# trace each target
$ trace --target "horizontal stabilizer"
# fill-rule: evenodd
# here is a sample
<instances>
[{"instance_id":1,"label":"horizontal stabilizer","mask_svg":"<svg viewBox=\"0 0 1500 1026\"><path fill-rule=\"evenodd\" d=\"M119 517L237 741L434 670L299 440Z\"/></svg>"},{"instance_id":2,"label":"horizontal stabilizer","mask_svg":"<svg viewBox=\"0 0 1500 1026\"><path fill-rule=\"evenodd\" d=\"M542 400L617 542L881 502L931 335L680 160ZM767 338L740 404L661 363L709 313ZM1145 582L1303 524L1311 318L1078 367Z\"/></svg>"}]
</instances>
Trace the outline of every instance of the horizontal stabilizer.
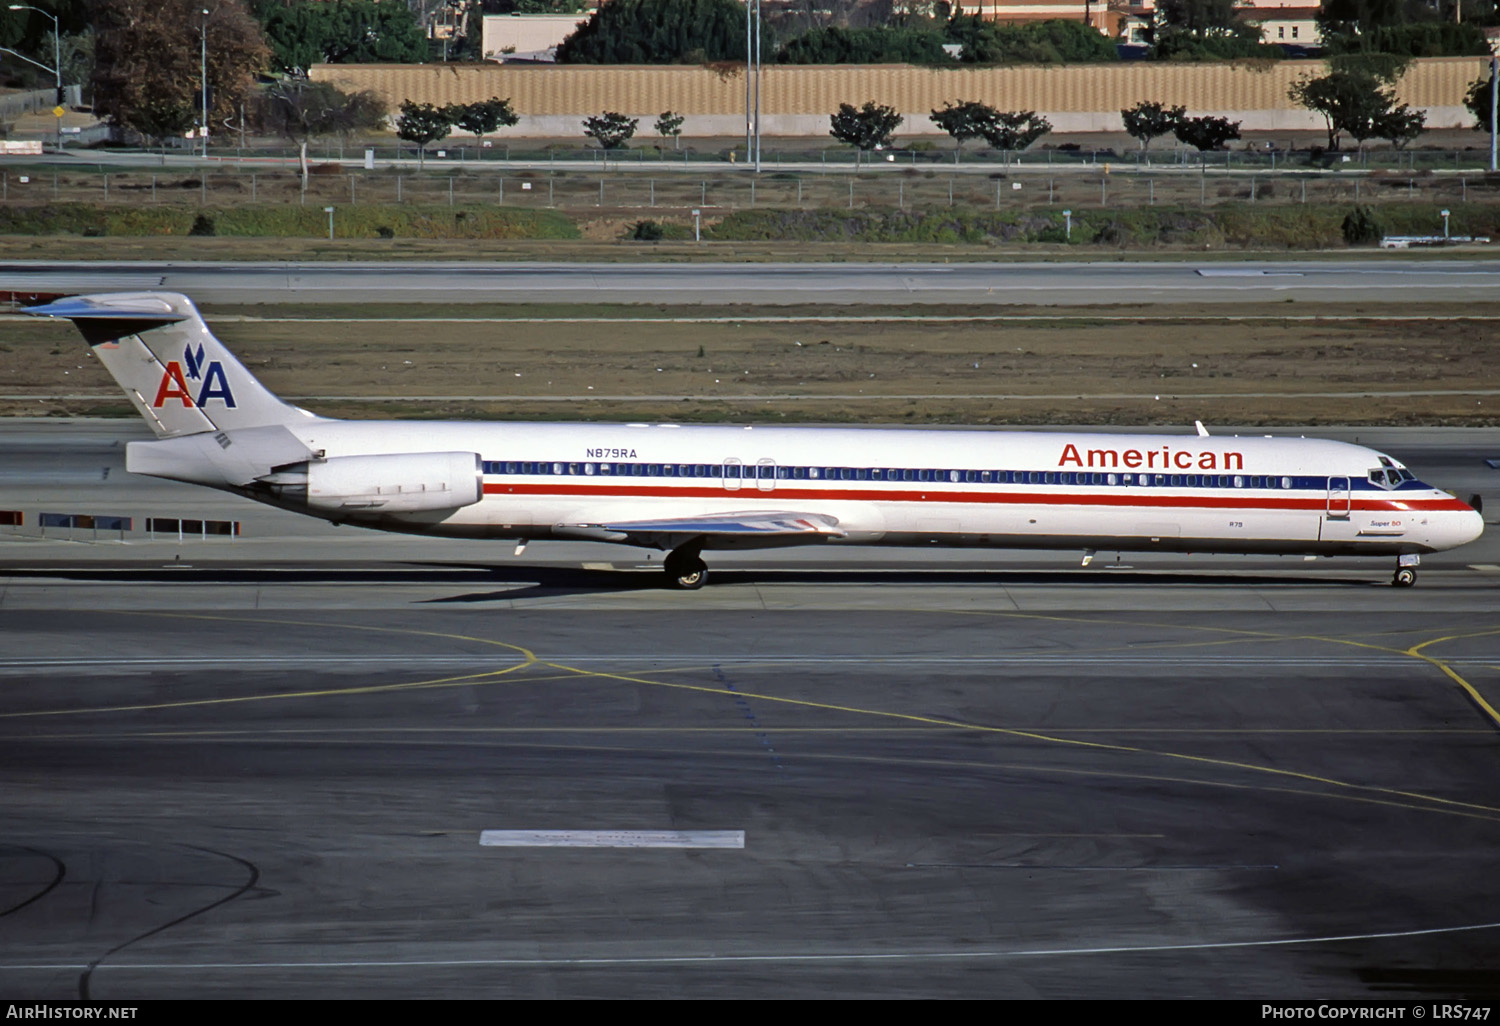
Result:
<instances>
[{"instance_id":1,"label":"horizontal stabilizer","mask_svg":"<svg viewBox=\"0 0 1500 1026\"><path fill-rule=\"evenodd\" d=\"M24 308L21 312L31 315L64 318L74 322L91 346L188 319L193 314L174 309L171 303L156 295L143 293L67 297L43 305Z\"/></svg>"}]
</instances>

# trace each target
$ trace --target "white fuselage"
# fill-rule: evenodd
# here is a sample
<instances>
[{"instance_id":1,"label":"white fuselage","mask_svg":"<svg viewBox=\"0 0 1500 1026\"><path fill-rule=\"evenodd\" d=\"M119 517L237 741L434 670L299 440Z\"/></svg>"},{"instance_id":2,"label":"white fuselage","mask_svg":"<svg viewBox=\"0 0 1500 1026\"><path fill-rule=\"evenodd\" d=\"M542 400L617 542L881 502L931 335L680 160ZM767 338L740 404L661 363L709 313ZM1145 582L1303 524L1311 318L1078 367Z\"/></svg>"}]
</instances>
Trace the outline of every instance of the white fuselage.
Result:
<instances>
[{"instance_id":1,"label":"white fuselage","mask_svg":"<svg viewBox=\"0 0 1500 1026\"><path fill-rule=\"evenodd\" d=\"M706 549L796 544L809 540L853 544L1082 548L1242 553L1393 554L1431 552L1470 542L1483 530L1480 515L1448 493L1422 484L1374 450L1346 443L1300 438L918 429L801 428L618 424L360 422L311 419L288 430L325 457L457 451L478 453L484 468L482 501L442 513L333 515L328 518L385 529L461 537L547 538L569 536L567 525L773 511L815 513L837 518L840 536L809 539L709 539Z\"/></svg>"}]
</instances>

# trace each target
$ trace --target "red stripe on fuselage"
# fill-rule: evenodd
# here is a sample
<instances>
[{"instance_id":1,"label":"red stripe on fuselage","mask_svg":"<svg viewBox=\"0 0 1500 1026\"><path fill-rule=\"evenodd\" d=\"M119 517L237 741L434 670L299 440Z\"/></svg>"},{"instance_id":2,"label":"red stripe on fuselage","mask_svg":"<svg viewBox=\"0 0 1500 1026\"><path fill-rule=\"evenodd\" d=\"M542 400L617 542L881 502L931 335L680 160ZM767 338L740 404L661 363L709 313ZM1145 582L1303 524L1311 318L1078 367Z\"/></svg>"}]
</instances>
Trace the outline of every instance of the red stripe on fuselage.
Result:
<instances>
[{"instance_id":1,"label":"red stripe on fuselage","mask_svg":"<svg viewBox=\"0 0 1500 1026\"><path fill-rule=\"evenodd\" d=\"M488 482L483 485L485 494L540 495L565 497L738 499L832 501L857 501L1142 507L1327 511L1329 501L1324 497L1283 498L1260 495L1175 495L1145 494L1137 487L1118 493L1066 493L827 489L782 486L768 492L752 487L730 490L723 487L597 484L504 484ZM1471 507L1454 498L1442 499L1415 499L1353 500L1351 511L1374 512L1465 511Z\"/></svg>"}]
</instances>

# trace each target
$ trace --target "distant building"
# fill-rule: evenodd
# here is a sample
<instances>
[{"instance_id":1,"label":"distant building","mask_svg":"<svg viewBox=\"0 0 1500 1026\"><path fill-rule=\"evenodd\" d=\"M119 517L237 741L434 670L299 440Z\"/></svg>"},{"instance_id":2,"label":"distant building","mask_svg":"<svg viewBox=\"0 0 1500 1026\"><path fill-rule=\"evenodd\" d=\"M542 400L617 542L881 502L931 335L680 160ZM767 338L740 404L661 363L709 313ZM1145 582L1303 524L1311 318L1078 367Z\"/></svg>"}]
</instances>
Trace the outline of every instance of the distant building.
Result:
<instances>
[{"instance_id":1,"label":"distant building","mask_svg":"<svg viewBox=\"0 0 1500 1026\"><path fill-rule=\"evenodd\" d=\"M592 16L592 11L562 15L528 14L484 15L482 26L482 53L485 60L501 62L514 61L555 62L557 46Z\"/></svg>"},{"instance_id":2,"label":"distant building","mask_svg":"<svg viewBox=\"0 0 1500 1026\"><path fill-rule=\"evenodd\" d=\"M980 0L974 8L964 5L964 11L976 14L982 19L1005 23L1020 23L1050 20L1064 20L1087 24L1110 36L1111 21L1117 21L1118 17L1111 18L1106 0L1022 0L1018 2L1005 2L1001 0Z\"/></svg>"},{"instance_id":3,"label":"distant building","mask_svg":"<svg viewBox=\"0 0 1500 1026\"><path fill-rule=\"evenodd\" d=\"M1261 27L1262 43L1292 46L1312 47L1321 46L1321 37L1316 19L1319 12L1319 6L1292 2L1279 3L1272 0L1257 0L1244 8L1244 19Z\"/></svg>"},{"instance_id":4,"label":"distant building","mask_svg":"<svg viewBox=\"0 0 1500 1026\"><path fill-rule=\"evenodd\" d=\"M1060 12L1040 17L1063 17L1086 22L1122 43L1147 46L1155 15L1155 0L1114 0L1085 4L1079 0L1057 0L1053 3L1042 0L1031 4L996 4L981 7L981 15L1000 21L1036 20L1035 11L1043 8ZM1243 0L1239 6L1241 17L1261 27L1262 42L1300 47L1317 47L1321 41L1316 20L1319 7L1304 0Z\"/></svg>"}]
</instances>

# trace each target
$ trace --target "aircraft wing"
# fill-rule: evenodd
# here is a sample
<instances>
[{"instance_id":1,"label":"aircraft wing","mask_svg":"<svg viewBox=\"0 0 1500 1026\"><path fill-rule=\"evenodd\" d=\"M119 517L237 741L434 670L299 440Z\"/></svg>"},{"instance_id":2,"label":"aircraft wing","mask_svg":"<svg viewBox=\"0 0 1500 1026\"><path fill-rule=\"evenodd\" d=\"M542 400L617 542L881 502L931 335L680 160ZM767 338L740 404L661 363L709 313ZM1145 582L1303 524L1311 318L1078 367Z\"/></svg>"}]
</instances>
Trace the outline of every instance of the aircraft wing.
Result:
<instances>
[{"instance_id":1,"label":"aircraft wing","mask_svg":"<svg viewBox=\"0 0 1500 1026\"><path fill-rule=\"evenodd\" d=\"M845 536L836 517L824 514L790 511L743 511L687 517L644 520L626 520L554 525L553 532L557 536L673 549L689 541L700 540L709 548L762 547L811 543Z\"/></svg>"}]
</instances>

